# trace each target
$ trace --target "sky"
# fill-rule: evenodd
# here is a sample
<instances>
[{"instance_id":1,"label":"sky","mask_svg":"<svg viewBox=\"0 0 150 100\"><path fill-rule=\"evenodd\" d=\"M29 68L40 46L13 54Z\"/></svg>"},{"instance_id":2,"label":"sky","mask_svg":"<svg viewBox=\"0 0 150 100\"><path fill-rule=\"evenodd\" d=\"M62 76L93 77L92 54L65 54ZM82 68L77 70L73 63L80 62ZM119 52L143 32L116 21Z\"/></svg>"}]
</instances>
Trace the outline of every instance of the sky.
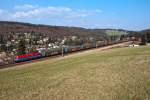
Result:
<instances>
[{"instance_id":1,"label":"sky","mask_svg":"<svg viewBox=\"0 0 150 100\"><path fill-rule=\"evenodd\" d=\"M26 22L36 24L56 25L57 26L71 26L89 28L109 28L133 30L138 30L149 29L150 27L150 0L0 0L0 21L11 21Z\"/></svg>"}]
</instances>

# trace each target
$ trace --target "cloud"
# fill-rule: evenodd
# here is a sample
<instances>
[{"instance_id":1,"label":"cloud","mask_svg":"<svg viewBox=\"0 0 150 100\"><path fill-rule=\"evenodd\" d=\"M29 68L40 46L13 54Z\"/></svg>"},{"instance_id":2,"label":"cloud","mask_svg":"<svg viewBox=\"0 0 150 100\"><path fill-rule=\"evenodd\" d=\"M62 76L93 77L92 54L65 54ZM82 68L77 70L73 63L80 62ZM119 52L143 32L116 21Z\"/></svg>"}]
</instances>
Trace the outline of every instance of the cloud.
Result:
<instances>
[{"instance_id":1,"label":"cloud","mask_svg":"<svg viewBox=\"0 0 150 100\"><path fill-rule=\"evenodd\" d=\"M103 11L99 10L86 10L78 9L74 9L67 7L55 7L51 6L47 7L40 7L37 5L33 6L35 5L24 4L26 5L19 5L14 7L15 10L13 14L12 15L13 18L36 18L49 17L47 18L55 17L70 18L81 18L91 16L95 14L101 13Z\"/></svg>"},{"instance_id":2,"label":"cloud","mask_svg":"<svg viewBox=\"0 0 150 100\"><path fill-rule=\"evenodd\" d=\"M38 5L34 5L34 6L29 4L26 4L22 5L16 5L14 8L14 9L19 10L28 10L33 9L38 7Z\"/></svg>"},{"instance_id":3,"label":"cloud","mask_svg":"<svg viewBox=\"0 0 150 100\"><path fill-rule=\"evenodd\" d=\"M25 4L23 5L19 5L15 6L11 9L7 10L0 9L0 20L20 21L26 22L37 23L43 24L60 25L67 25L71 26L78 25L82 24L83 27L83 21L85 19L90 20L90 17L96 16L102 13L102 10L98 9L86 10L88 9L75 9L68 7L58 7L52 6L44 7L36 5L33 5ZM86 25L86 22L85 23Z\"/></svg>"},{"instance_id":4,"label":"cloud","mask_svg":"<svg viewBox=\"0 0 150 100\"><path fill-rule=\"evenodd\" d=\"M0 15L2 15L4 11L1 9L0 10Z\"/></svg>"},{"instance_id":5,"label":"cloud","mask_svg":"<svg viewBox=\"0 0 150 100\"><path fill-rule=\"evenodd\" d=\"M103 11L99 9L96 9L95 12L100 13L104 12Z\"/></svg>"}]
</instances>

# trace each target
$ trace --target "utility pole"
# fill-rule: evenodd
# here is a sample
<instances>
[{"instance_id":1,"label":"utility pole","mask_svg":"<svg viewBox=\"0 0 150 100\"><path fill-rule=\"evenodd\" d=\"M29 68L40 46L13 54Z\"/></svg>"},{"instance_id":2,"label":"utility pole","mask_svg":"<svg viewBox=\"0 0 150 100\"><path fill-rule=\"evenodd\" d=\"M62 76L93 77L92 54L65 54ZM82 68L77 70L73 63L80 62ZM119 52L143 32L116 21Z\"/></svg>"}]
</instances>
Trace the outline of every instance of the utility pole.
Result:
<instances>
[{"instance_id":1,"label":"utility pole","mask_svg":"<svg viewBox=\"0 0 150 100\"><path fill-rule=\"evenodd\" d=\"M147 38L147 33L145 33L145 40L146 44L148 39Z\"/></svg>"},{"instance_id":2,"label":"utility pole","mask_svg":"<svg viewBox=\"0 0 150 100\"><path fill-rule=\"evenodd\" d=\"M62 43L62 57L64 57L64 45Z\"/></svg>"},{"instance_id":3,"label":"utility pole","mask_svg":"<svg viewBox=\"0 0 150 100\"><path fill-rule=\"evenodd\" d=\"M61 49L62 53L62 57L64 57L64 48L65 40L62 40L61 45L61 47L62 51Z\"/></svg>"},{"instance_id":4,"label":"utility pole","mask_svg":"<svg viewBox=\"0 0 150 100\"><path fill-rule=\"evenodd\" d=\"M97 47L97 41L95 42L96 44L96 49Z\"/></svg>"}]
</instances>

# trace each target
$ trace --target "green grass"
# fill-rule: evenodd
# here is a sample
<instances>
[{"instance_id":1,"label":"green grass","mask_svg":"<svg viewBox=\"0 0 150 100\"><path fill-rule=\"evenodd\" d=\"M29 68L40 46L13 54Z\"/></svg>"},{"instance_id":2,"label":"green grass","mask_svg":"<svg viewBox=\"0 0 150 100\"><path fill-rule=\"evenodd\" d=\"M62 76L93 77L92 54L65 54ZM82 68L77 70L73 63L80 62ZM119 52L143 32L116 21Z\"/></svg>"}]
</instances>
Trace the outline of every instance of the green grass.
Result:
<instances>
[{"instance_id":1,"label":"green grass","mask_svg":"<svg viewBox=\"0 0 150 100\"><path fill-rule=\"evenodd\" d=\"M124 48L114 49L103 51L95 50L95 52L78 55L70 56L63 58L58 58L39 62L35 63L18 66L14 68L2 69L0 71L0 100L149 100L150 98L150 47L146 47L130 48Z\"/></svg>"}]
</instances>

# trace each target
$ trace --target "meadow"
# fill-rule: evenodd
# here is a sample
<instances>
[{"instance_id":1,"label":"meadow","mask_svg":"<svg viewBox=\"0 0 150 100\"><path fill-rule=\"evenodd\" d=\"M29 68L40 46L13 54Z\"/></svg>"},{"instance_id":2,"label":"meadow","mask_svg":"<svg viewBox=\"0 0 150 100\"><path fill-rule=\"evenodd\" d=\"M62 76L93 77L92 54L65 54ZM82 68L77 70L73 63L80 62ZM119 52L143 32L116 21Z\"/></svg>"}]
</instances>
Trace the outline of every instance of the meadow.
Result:
<instances>
[{"instance_id":1,"label":"meadow","mask_svg":"<svg viewBox=\"0 0 150 100\"><path fill-rule=\"evenodd\" d=\"M127 48L129 47L121 48L117 48L106 50L101 50L97 49L89 52L88 51L71 55L38 62L17 66L12 68L0 69L0 100L149 100L150 98L150 46L141 46L143 47Z\"/></svg>"}]
</instances>

